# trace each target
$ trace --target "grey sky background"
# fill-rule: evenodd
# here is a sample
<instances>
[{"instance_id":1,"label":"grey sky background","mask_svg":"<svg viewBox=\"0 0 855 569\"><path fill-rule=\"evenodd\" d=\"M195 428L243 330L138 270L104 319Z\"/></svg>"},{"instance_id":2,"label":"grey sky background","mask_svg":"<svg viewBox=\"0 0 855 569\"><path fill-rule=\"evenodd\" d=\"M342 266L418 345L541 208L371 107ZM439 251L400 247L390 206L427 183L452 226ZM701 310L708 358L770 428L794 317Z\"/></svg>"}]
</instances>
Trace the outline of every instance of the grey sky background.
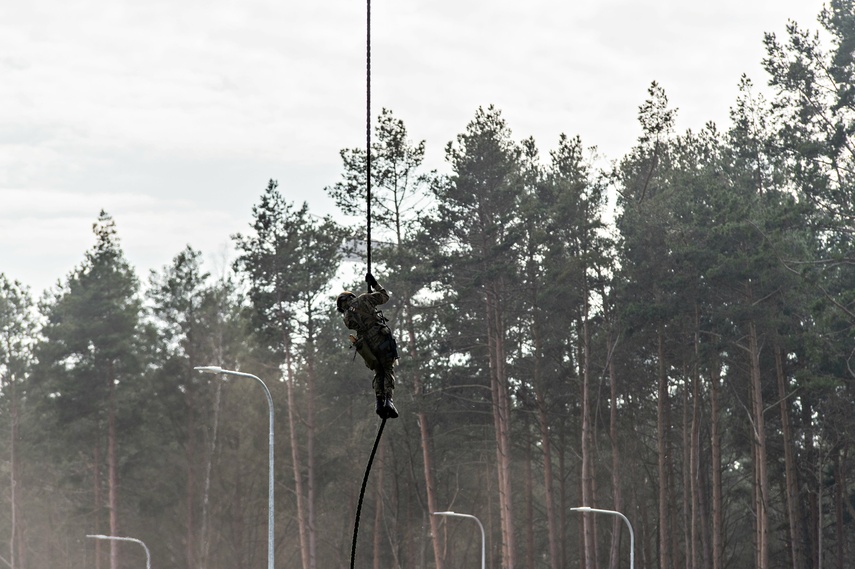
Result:
<instances>
[{"instance_id":1,"label":"grey sky background","mask_svg":"<svg viewBox=\"0 0 855 569\"><path fill-rule=\"evenodd\" d=\"M252 207L272 177L290 202L308 202L313 214L336 213L323 190L341 177L340 149L365 146L365 1L294 2L259 0L31 0L0 5L0 272L31 287L35 295L68 276L94 242L91 228L102 208L114 217L126 256L141 278L167 264L188 244L204 252L208 270L220 271L230 259L230 234L247 231ZM517 140L533 136L543 156L556 146L559 134L578 135L606 160L618 159L631 148L639 133L636 116L652 80L661 83L677 112L677 131L697 130L710 120L725 129L743 72L762 90L768 80L761 66L764 31L784 37L788 19L816 31L822 0L533 0L511 2L504 0L372 0L372 116L386 106L405 122L413 141L427 141L426 167L445 171L444 146L465 128L479 106L495 105L501 110Z\"/></svg>"}]
</instances>

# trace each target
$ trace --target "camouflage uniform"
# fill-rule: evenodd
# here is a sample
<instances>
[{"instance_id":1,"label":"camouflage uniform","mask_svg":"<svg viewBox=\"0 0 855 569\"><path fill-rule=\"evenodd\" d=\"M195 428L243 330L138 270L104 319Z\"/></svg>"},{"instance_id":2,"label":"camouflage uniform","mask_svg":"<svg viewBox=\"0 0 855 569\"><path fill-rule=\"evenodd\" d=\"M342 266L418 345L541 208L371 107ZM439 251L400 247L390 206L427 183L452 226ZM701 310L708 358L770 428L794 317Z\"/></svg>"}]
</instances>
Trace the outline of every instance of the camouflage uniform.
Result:
<instances>
[{"instance_id":1,"label":"camouflage uniform","mask_svg":"<svg viewBox=\"0 0 855 569\"><path fill-rule=\"evenodd\" d=\"M348 329L356 330L356 337L351 336L351 340L368 368L374 371L373 387L377 398L392 396L395 385L394 367L397 354L394 337L383 316L377 311L376 307L386 303L390 297L386 289L380 288L374 292L364 293L353 299L343 312L343 320Z\"/></svg>"}]
</instances>

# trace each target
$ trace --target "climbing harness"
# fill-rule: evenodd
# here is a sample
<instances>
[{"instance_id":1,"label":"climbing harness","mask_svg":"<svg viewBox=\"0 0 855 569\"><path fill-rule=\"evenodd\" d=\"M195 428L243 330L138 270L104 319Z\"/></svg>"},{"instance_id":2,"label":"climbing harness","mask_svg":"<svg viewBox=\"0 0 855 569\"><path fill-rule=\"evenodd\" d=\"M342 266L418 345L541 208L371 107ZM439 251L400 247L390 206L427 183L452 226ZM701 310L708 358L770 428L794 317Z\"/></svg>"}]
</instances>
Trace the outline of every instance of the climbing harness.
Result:
<instances>
[{"instance_id":1,"label":"climbing harness","mask_svg":"<svg viewBox=\"0 0 855 569\"><path fill-rule=\"evenodd\" d=\"M366 0L367 9L366 14L366 155L366 192L367 196L366 209L366 239L367 261L367 272L371 273L371 107L370 96L371 90L370 86L371 72L371 43L370 39L371 25L371 0ZM353 533L350 568L354 569L358 530L362 506L366 487L371 468L387 420L384 416L381 421L364 475L358 501ZM369 283L367 292L371 292L371 284Z\"/></svg>"},{"instance_id":2,"label":"climbing harness","mask_svg":"<svg viewBox=\"0 0 855 569\"><path fill-rule=\"evenodd\" d=\"M397 343L388 320L380 309L365 303L360 303L352 305L342 311L342 316L346 327L350 329L369 330L358 336L350 335L351 348L355 349L354 360L357 353L362 356L368 368L375 369L373 362L398 359ZM353 297L352 293L344 292L338 297L348 299ZM341 312L341 303L338 308Z\"/></svg>"}]
</instances>

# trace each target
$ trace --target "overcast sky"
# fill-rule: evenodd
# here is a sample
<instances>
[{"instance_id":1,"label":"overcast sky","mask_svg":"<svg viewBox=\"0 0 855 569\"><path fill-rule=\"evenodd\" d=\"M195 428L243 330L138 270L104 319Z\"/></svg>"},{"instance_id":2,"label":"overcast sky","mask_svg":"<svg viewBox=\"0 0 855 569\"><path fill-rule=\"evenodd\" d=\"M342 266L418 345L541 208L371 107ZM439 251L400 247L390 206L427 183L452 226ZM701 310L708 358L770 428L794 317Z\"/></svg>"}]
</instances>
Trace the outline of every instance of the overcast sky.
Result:
<instances>
[{"instance_id":1,"label":"overcast sky","mask_svg":"<svg viewBox=\"0 0 855 569\"><path fill-rule=\"evenodd\" d=\"M114 217L125 254L142 279L168 263L187 243L203 252L210 271L229 258L230 235L248 229L252 207L272 177L290 202L307 201L315 214L335 213L323 190L341 177L339 149L365 146L365 1L298 2L263 0L32 0L0 4L0 272L31 287L35 295L68 275L95 241L90 228L102 208ZM677 112L677 131L697 130L710 120L725 128L740 76L745 72L760 87L768 80L761 66L764 31L784 37L788 19L815 31L822 0L516 0L372 0L372 115L387 107L405 122L413 141L426 140L428 167L444 170L444 148L474 116L477 106L497 105L518 140L533 135L543 156L556 145L559 134L577 135L608 159L617 159L630 149L639 133L636 116L652 80L661 83Z\"/></svg>"}]
</instances>

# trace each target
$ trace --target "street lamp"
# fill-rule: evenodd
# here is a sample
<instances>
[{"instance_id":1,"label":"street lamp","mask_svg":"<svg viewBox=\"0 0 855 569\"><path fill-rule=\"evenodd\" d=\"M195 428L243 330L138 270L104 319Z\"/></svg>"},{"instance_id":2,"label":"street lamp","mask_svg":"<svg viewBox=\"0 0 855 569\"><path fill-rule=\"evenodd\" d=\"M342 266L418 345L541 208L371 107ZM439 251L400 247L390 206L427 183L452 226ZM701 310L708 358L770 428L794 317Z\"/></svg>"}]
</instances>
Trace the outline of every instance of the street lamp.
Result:
<instances>
[{"instance_id":1,"label":"street lamp","mask_svg":"<svg viewBox=\"0 0 855 569\"><path fill-rule=\"evenodd\" d=\"M472 515L458 513L451 511L443 511L441 512L433 512L433 515L467 518L473 519L477 522L481 532L481 569L485 569L485 534L483 525L478 518Z\"/></svg>"},{"instance_id":2,"label":"street lamp","mask_svg":"<svg viewBox=\"0 0 855 569\"><path fill-rule=\"evenodd\" d=\"M149 550L143 541L134 538L126 537L122 537L102 535L88 535L85 537L90 538L103 540L126 541L134 542L140 544L144 548L146 556L146 569L150 569L150 554Z\"/></svg>"},{"instance_id":3,"label":"street lamp","mask_svg":"<svg viewBox=\"0 0 855 569\"><path fill-rule=\"evenodd\" d=\"M224 369L218 366L202 366L193 368L204 373L220 374L251 378L257 380L263 388L268 402L269 418L269 450L268 454L269 464L268 497L268 569L274 569L274 412L272 396L266 384L258 377L254 375L246 373Z\"/></svg>"},{"instance_id":4,"label":"street lamp","mask_svg":"<svg viewBox=\"0 0 855 569\"><path fill-rule=\"evenodd\" d=\"M631 523L625 515L619 512L611 510L596 509L588 507L578 507L569 509L572 511L577 511L585 513L588 512L599 513L613 515L622 518L629 530L630 536L630 569L634 569L634 532Z\"/></svg>"}]
</instances>

